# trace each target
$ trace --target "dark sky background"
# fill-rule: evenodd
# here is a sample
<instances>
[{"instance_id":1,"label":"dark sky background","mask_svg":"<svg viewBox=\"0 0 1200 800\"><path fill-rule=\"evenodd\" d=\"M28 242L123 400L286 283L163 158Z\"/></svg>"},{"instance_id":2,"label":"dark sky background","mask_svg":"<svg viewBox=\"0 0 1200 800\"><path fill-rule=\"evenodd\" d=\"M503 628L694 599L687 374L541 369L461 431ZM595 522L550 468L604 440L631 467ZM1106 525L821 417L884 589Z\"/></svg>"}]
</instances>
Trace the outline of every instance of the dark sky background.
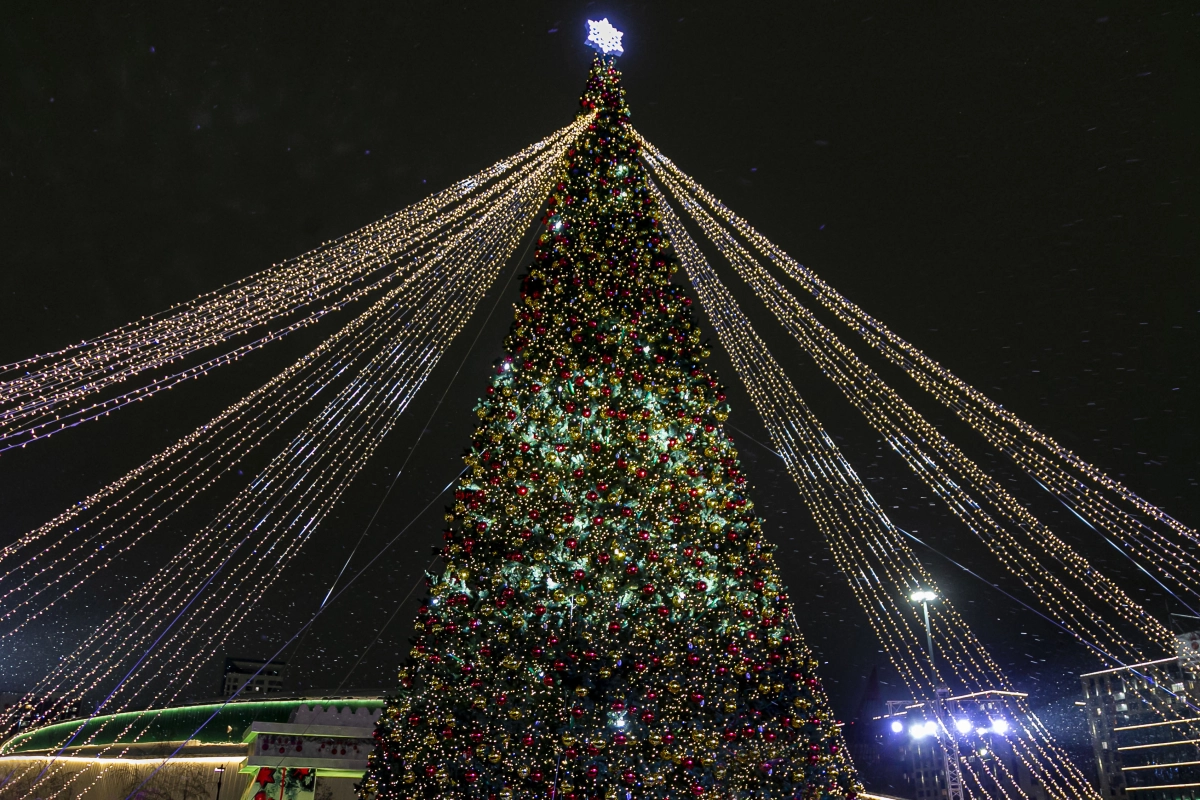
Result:
<instances>
[{"instance_id":1,"label":"dark sky background","mask_svg":"<svg viewBox=\"0 0 1200 800\"><path fill-rule=\"evenodd\" d=\"M394 211L538 139L571 120L592 53L583 46L585 18L606 16L625 32L624 74L635 126L679 164L779 245L957 374L1188 523L1200 521L1197 425L1200 336L1197 206L1200 40L1195 5L1021 1L930 6L881 2L694 3L440 2L369 4L9 4L0 37L0 270L0 361L8 362L98 334L288 258ZM456 474L475 419L470 413L509 321L512 287L484 301L499 308L474 348L478 319L458 338L424 392L346 499L230 645L228 655L267 656L313 612L411 447L418 447L359 552L373 555ZM8 541L140 463L282 368L333 330L326 322L199 381L34 447L0 456L0 542ZM886 698L905 697L779 462L747 438L766 439L746 396L734 387L732 424L770 534L782 545L781 563L840 716L852 717L870 670L879 666ZM438 535L441 503L405 533L383 563L328 611L290 661L288 685L295 690L388 687L407 645L415 596L352 673L350 668L418 579ZM730 278L735 291L805 395L895 519L990 577L1011 585L783 335L746 288ZM1066 732L1079 671L1097 665L1082 649L994 591L925 551L926 563L1021 689ZM0 645L0 689L22 689L112 610L129 587L195 529L176 528L143 546L46 625ZM1056 529L1163 615L1177 610L1034 486L982 447L941 408L917 404L994 469ZM217 692L218 657L194 697ZM885 371L914 400L907 378Z\"/></svg>"}]
</instances>

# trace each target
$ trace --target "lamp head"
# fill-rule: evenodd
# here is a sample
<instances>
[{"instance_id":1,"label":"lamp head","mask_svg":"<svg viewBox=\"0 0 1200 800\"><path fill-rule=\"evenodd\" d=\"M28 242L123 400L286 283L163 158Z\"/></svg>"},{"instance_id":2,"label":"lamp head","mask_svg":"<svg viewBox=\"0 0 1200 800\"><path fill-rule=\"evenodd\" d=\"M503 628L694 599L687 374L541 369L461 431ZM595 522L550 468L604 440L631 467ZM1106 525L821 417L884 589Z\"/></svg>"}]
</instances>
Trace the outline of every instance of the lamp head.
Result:
<instances>
[{"instance_id":1,"label":"lamp head","mask_svg":"<svg viewBox=\"0 0 1200 800\"><path fill-rule=\"evenodd\" d=\"M934 592L929 590L919 590L913 592L910 596L911 601L916 602L925 603L934 601L938 599L938 595Z\"/></svg>"}]
</instances>

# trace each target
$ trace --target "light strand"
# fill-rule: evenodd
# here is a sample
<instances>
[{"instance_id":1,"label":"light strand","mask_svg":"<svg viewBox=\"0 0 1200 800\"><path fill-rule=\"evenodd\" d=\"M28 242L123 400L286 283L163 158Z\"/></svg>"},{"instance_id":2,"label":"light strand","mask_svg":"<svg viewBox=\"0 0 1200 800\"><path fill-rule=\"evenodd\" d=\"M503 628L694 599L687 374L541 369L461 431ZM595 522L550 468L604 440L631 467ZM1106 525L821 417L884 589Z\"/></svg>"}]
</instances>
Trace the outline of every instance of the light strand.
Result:
<instances>
[{"instance_id":1,"label":"light strand","mask_svg":"<svg viewBox=\"0 0 1200 800\"><path fill-rule=\"evenodd\" d=\"M981 393L861 309L781 250L658 152L652 151L665 167L711 210L862 338L865 342L907 373L922 388L934 396L1086 521L1115 538L1133 555L1148 562L1145 569L1190 596L1200 600L1200 562L1192 549L1200 539L1193 530ZM1161 532L1119 506L1121 501L1167 529Z\"/></svg>"},{"instance_id":2,"label":"light strand","mask_svg":"<svg viewBox=\"0 0 1200 800\"><path fill-rule=\"evenodd\" d=\"M656 172L717 248L821 369L903 459L913 472L944 502L1069 631L1085 642L1100 642L1115 662L1144 660L1143 653L1097 614L1016 539L1015 531L1044 552L1074 579L1140 631L1151 645L1168 650L1174 646L1174 637L1169 630L1060 538L901 398L807 310L698 205L672 178L661 170ZM1013 527L1006 527L966 490L970 487ZM952 478L947 471L952 469L959 477Z\"/></svg>"},{"instance_id":3,"label":"light strand","mask_svg":"<svg viewBox=\"0 0 1200 800\"><path fill-rule=\"evenodd\" d=\"M310 324L389 283L408 252L437 230L471 213L497 189L477 190L535 155L562 144L567 128L425 200L303 256L99 338L63 350L0 368L7 380L0 384L0 448L18 447L106 413L220 366ZM143 372L172 364L199 350L222 343L311 306L317 306L310 314L218 357L107 400L80 408L86 398Z\"/></svg>"},{"instance_id":4,"label":"light strand","mask_svg":"<svg viewBox=\"0 0 1200 800\"><path fill-rule=\"evenodd\" d=\"M942 679L920 644L914 609L901 610L896 599L914 589L935 587L932 580L780 369L685 230L661 196L667 231L729 355L810 510L891 659L916 696L932 699ZM948 601L942 600L931 612L932 632L940 654L968 685L977 688L1007 688L1007 680ZM1052 797L1095 797L1094 790L1036 725L1029 724L1027 714L1017 713L1014 722L1023 735L1013 735L1009 741L1034 774L1043 780Z\"/></svg>"},{"instance_id":5,"label":"light strand","mask_svg":"<svg viewBox=\"0 0 1200 800\"><path fill-rule=\"evenodd\" d=\"M106 493L88 499L0 552L0 563L14 559L25 547L25 560L0 575L0 587L7 582L11 586L0 594L0 619L11 620L28 603L91 561L107 564L190 502L264 441L270 433L323 391L328 382L347 370L358 356L392 331L414 308L420 308L440 281L427 258L416 263L414 273L350 325L260 389L143 466L112 485ZM98 508L91 519L56 537L42 550L27 554L31 546L86 510ZM121 500L151 493L90 535L82 535L86 527L120 506ZM235 429L233 423L246 418L255 405L268 407ZM55 599L61 599L92 575L93 571ZM198 453L198 461L178 467L187 456ZM36 614L20 616L20 626L29 622ZM306 373L310 375L302 384L293 379ZM320 362L324 364L314 375L310 368ZM119 490L131 486L130 495L122 496ZM77 542L67 551L66 544L73 539ZM44 613L49 606L44 604L36 613ZM22 600L15 592L26 592Z\"/></svg>"},{"instance_id":6,"label":"light strand","mask_svg":"<svg viewBox=\"0 0 1200 800\"><path fill-rule=\"evenodd\" d=\"M351 385L255 480L247 491L252 496L267 488L295 496L290 509L265 506L263 498L247 497L255 502L225 523L219 517L209 528L210 535L219 533L217 527L248 527L247 537L262 527L261 537L249 545L259 550L281 547L277 563L284 563L295 554L405 407L462 325L523 232L520 221L547 191L550 172L545 168L525 182L515 204L496 205L485 217L497 234L484 241L477 237L467 242L465 277L443 287L440 302L427 303L416 314L442 327L421 347L388 346L381 354L381 366L399 357L417 371L399 380L380 373L380 366L364 368L359 385ZM192 674L210 655L217 637L222 638L244 618L254 600L265 591L278 568L267 570L265 580L258 580L249 595L238 589L259 572L255 563L232 566L221 584L198 604L192 617L221 620L199 653L186 646L204 626L183 626L166 642L171 652L157 670L158 674L172 666L168 685L182 686L180 676ZM353 423L343 420L338 408L360 415L374 407L385 413L373 423ZM292 483L286 470L315 470L319 460L324 464L319 473L306 479L304 486ZM318 437L333 437L324 446L326 456L314 458L311 448ZM219 611L233 597L243 598L232 612ZM285 542L269 538L290 531ZM409 339L417 327L409 323ZM226 509L243 506L235 502ZM178 587L171 597L180 595Z\"/></svg>"}]
</instances>

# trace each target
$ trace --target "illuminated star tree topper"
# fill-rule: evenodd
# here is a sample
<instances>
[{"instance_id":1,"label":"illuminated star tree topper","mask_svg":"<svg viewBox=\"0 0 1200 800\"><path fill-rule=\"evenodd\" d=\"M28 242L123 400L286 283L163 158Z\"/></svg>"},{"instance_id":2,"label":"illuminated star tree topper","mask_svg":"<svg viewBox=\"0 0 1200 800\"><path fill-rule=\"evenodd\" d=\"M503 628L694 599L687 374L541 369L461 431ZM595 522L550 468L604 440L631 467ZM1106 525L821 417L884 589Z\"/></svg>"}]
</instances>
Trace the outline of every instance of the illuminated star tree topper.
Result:
<instances>
[{"instance_id":1,"label":"illuminated star tree topper","mask_svg":"<svg viewBox=\"0 0 1200 800\"><path fill-rule=\"evenodd\" d=\"M606 17L605 18L599 21L587 20L589 32L586 42L589 46L605 55L614 54L623 54L623 49L621 43L623 33L610 24Z\"/></svg>"}]
</instances>

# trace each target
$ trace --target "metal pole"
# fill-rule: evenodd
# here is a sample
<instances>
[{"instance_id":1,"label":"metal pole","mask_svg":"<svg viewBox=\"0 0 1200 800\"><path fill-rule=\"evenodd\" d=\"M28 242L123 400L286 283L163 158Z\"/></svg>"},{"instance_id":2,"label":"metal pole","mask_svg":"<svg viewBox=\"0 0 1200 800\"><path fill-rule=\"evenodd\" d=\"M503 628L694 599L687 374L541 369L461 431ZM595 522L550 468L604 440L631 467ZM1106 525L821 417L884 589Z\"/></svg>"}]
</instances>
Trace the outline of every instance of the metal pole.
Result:
<instances>
[{"instance_id":1,"label":"metal pole","mask_svg":"<svg viewBox=\"0 0 1200 800\"><path fill-rule=\"evenodd\" d=\"M223 776L225 771L224 767L219 767L215 769L218 773L218 785L215 800L220 800L221 788L222 788Z\"/></svg>"},{"instance_id":2,"label":"metal pole","mask_svg":"<svg viewBox=\"0 0 1200 800\"><path fill-rule=\"evenodd\" d=\"M934 652L931 633L930 619L928 612L928 601L922 601L924 620L927 637L927 646L932 668L934 660Z\"/></svg>"}]
</instances>

